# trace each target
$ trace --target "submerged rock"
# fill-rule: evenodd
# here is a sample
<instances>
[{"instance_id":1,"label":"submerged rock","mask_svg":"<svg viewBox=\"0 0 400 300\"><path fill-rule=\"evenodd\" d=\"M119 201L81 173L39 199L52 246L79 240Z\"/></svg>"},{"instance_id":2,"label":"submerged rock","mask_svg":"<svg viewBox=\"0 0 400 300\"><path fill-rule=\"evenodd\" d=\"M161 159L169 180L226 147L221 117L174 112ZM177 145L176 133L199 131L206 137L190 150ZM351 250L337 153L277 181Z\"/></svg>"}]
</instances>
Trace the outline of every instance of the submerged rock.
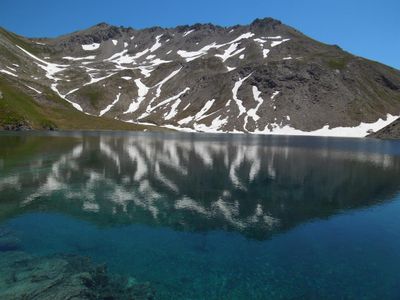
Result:
<instances>
[{"instance_id":1,"label":"submerged rock","mask_svg":"<svg viewBox=\"0 0 400 300\"><path fill-rule=\"evenodd\" d=\"M20 248L20 242L18 239L12 238L1 238L0 241L0 252L12 251L19 250Z\"/></svg>"},{"instance_id":2,"label":"submerged rock","mask_svg":"<svg viewBox=\"0 0 400 300\"><path fill-rule=\"evenodd\" d=\"M0 254L1 252L14 251L18 250L21 248L20 241L18 238L13 235L11 231L5 228L0 228Z\"/></svg>"},{"instance_id":3,"label":"submerged rock","mask_svg":"<svg viewBox=\"0 0 400 300\"><path fill-rule=\"evenodd\" d=\"M0 299L37 299L44 300L67 299L154 299L154 293L149 284L128 284L128 279L117 276L112 276L107 270L105 266L95 266L87 257L58 255L39 257L35 257L19 251L9 251L2 254L0 258Z\"/></svg>"}]
</instances>

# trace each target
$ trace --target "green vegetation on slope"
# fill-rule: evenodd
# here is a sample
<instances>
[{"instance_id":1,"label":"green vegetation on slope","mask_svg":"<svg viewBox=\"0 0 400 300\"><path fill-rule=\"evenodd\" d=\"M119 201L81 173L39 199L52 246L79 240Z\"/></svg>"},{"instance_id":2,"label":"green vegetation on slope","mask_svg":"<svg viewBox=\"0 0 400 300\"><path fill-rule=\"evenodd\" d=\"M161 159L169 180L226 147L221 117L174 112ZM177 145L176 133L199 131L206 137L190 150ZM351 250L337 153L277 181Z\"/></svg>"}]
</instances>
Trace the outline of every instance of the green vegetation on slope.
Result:
<instances>
[{"instance_id":1,"label":"green vegetation on slope","mask_svg":"<svg viewBox=\"0 0 400 300\"><path fill-rule=\"evenodd\" d=\"M348 59L344 57L338 57L340 58L330 59L328 62L328 66L333 69L343 70L347 65Z\"/></svg>"},{"instance_id":2,"label":"green vegetation on slope","mask_svg":"<svg viewBox=\"0 0 400 300\"><path fill-rule=\"evenodd\" d=\"M51 122L41 111L40 106L29 96L14 88L4 80L0 78L0 90L2 93L2 99L0 99L0 127L14 129L21 127L30 127L36 129L42 129L48 127L55 127L56 125Z\"/></svg>"},{"instance_id":3,"label":"green vegetation on slope","mask_svg":"<svg viewBox=\"0 0 400 300\"><path fill-rule=\"evenodd\" d=\"M131 124L112 119L90 116L76 110L67 102L48 89L41 96L47 102L46 105L40 104L30 96L14 86L0 76L0 90L2 94L0 101L0 128L15 129L28 128L39 129L88 130L127 130L140 131L145 129L154 130L154 127Z\"/></svg>"},{"instance_id":4,"label":"green vegetation on slope","mask_svg":"<svg viewBox=\"0 0 400 300\"><path fill-rule=\"evenodd\" d=\"M96 86L96 87L88 85L81 88L79 92L82 98L90 103L92 107L96 108L97 110L99 107L99 102L105 92L103 88Z\"/></svg>"}]
</instances>

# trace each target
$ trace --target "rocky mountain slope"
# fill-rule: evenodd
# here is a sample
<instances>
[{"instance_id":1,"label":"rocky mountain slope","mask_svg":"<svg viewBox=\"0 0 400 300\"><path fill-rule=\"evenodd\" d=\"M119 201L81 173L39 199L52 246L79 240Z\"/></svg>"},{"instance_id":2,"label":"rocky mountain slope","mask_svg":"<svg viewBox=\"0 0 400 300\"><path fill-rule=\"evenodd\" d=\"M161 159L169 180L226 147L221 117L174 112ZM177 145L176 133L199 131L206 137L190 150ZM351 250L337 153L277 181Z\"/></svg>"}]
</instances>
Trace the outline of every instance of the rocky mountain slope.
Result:
<instances>
[{"instance_id":1,"label":"rocky mountain slope","mask_svg":"<svg viewBox=\"0 0 400 300\"><path fill-rule=\"evenodd\" d=\"M400 139L400 118L398 119L387 126L369 135L369 137L384 139Z\"/></svg>"},{"instance_id":2,"label":"rocky mountain slope","mask_svg":"<svg viewBox=\"0 0 400 300\"><path fill-rule=\"evenodd\" d=\"M358 136L365 136L386 126L400 116L400 71L350 54L335 46L323 44L276 20L268 18L244 26L222 27L209 24L199 24L166 29L157 27L141 30L112 26L102 23L88 29L52 39L27 39L1 29L0 34L0 90L3 95L0 104L16 114L21 126L68 128L73 125L79 127L69 114L84 124L99 124L103 122L117 122L112 126L140 126L135 129L163 127L189 131ZM0 124L5 127L14 122L8 113L0 114ZM33 106L41 112L35 121L25 106ZM16 96L27 98L15 107Z\"/></svg>"}]
</instances>

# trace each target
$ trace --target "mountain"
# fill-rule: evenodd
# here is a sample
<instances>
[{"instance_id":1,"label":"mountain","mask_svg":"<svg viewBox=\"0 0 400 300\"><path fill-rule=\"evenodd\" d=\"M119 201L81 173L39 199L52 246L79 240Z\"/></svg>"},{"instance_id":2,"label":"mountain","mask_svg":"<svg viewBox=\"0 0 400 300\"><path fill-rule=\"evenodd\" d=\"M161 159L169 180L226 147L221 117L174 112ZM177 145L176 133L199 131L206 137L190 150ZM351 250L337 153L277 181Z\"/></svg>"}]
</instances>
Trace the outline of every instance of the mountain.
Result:
<instances>
[{"instance_id":1,"label":"mountain","mask_svg":"<svg viewBox=\"0 0 400 300\"><path fill-rule=\"evenodd\" d=\"M246 26L221 27L210 24L198 24L167 29L158 27L140 30L112 26L102 23L88 29L55 38L25 38L1 29L0 38L0 124L3 128L83 128L119 128L141 130L161 127L189 131L356 136L365 136L386 126L397 119L400 114L400 71L346 52L336 45L327 45L316 41L274 19L258 19Z\"/></svg>"}]
</instances>

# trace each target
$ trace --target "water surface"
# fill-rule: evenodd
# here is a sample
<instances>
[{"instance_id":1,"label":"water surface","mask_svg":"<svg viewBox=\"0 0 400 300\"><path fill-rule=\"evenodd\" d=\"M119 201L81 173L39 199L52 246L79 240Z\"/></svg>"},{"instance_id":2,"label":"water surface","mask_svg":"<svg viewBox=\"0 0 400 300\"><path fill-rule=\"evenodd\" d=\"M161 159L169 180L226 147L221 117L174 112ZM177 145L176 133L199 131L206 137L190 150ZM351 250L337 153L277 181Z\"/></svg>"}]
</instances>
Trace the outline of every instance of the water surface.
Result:
<instances>
[{"instance_id":1,"label":"water surface","mask_svg":"<svg viewBox=\"0 0 400 300\"><path fill-rule=\"evenodd\" d=\"M96 263L105 263L111 272L128 276L138 282L147 282L156 290L156 299L348 299L400 299L400 143L393 141L304 137L182 134L82 133L4 133L0 135L0 227L16 233L19 248L35 256L58 254L74 254L91 257ZM13 250L0 245L0 253Z\"/></svg>"}]
</instances>

